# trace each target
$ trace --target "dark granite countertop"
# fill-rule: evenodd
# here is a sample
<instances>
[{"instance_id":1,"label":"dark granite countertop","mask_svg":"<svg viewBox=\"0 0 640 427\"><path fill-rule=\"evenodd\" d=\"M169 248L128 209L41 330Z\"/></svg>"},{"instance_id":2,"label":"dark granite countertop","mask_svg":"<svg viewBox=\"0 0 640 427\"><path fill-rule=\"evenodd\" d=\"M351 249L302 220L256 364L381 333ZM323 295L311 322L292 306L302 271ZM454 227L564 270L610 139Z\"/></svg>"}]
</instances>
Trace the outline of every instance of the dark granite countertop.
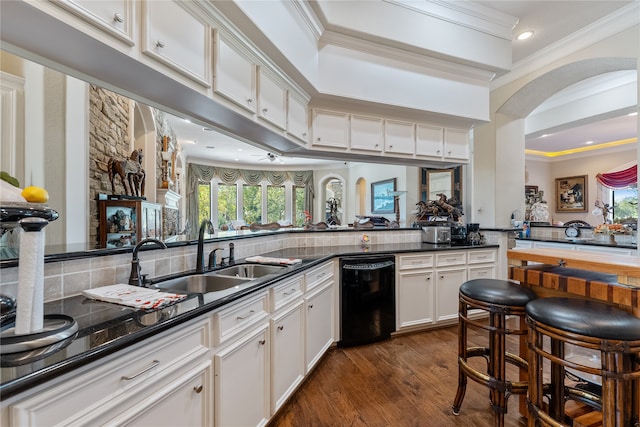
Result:
<instances>
[{"instance_id":1,"label":"dark granite countertop","mask_svg":"<svg viewBox=\"0 0 640 427\"><path fill-rule=\"evenodd\" d=\"M367 248L359 246L334 246L284 249L264 254L269 257L301 258L303 262L290 268L286 272L262 281L257 280L255 285L242 291L214 301L206 301L206 295L193 294L177 304L154 311L137 310L120 305L95 301L80 295L48 303L44 307L45 314L64 314L76 320L80 329L74 336L53 345L26 352L0 355L0 393L4 399L99 359L140 341L204 314L249 294L265 288L289 276L300 272L337 256L369 255L423 251L442 251L472 249L497 248L497 245L459 246L442 246L423 243L374 244ZM4 319L3 328L12 320Z\"/></svg>"}]
</instances>

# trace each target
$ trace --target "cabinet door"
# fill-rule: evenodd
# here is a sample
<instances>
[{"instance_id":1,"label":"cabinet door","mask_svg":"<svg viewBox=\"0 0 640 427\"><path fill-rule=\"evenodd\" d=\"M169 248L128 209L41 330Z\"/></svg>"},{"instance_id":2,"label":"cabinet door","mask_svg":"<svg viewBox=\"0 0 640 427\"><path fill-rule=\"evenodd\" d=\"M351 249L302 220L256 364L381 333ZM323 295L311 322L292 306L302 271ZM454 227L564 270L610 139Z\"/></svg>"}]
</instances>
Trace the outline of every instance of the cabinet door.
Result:
<instances>
[{"instance_id":1,"label":"cabinet door","mask_svg":"<svg viewBox=\"0 0 640 427\"><path fill-rule=\"evenodd\" d=\"M211 360L208 359L197 364L190 370L184 373L154 390L140 403L125 410L115 407L109 413L118 414L116 418L109 420L106 425L155 426L203 426L212 424L211 402L213 398L213 383L211 379Z\"/></svg>"},{"instance_id":2,"label":"cabinet door","mask_svg":"<svg viewBox=\"0 0 640 427\"><path fill-rule=\"evenodd\" d=\"M284 85L262 67L259 67L258 78L258 116L262 119L274 125L283 130L286 130L286 113L287 91Z\"/></svg>"},{"instance_id":3,"label":"cabinet door","mask_svg":"<svg viewBox=\"0 0 640 427\"><path fill-rule=\"evenodd\" d=\"M264 324L260 328L247 333L214 356L215 383L214 400L214 409L215 425L220 427L227 426L240 426L247 427L267 424L270 415L268 397L269 386L268 377L268 325Z\"/></svg>"},{"instance_id":4,"label":"cabinet door","mask_svg":"<svg viewBox=\"0 0 640 427\"><path fill-rule=\"evenodd\" d=\"M256 109L255 94L256 67L254 63L241 47L234 44L231 39L227 37L219 31L216 31L215 40L214 65L215 69L214 80L214 92L222 96L247 111L254 113Z\"/></svg>"},{"instance_id":5,"label":"cabinet door","mask_svg":"<svg viewBox=\"0 0 640 427\"><path fill-rule=\"evenodd\" d=\"M443 128L421 124L416 124L416 155L418 156L442 158L444 139Z\"/></svg>"},{"instance_id":6,"label":"cabinet door","mask_svg":"<svg viewBox=\"0 0 640 427\"><path fill-rule=\"evenodd\" d=\"M312 123L313 133L313 146L336 148L347 148L349 140L349 116L345 113L320 110L314 110Z\"/></svg>"},{"instance_id":7,"label":"cabinet door","mask_svg":"<svg viewBox=\"0 0 640 427\"><path fill-rule=\"evenodd\" d=\"M108 34L130 46L134 46L133 34L134 22L134 2L127 0L104 0L100 1L90 0L53 0L53 3L65 9Z\"/></svg>"},{"instance_id":8,"label":"cabinet door","mask_svg":"<svg viewBox=\"0 0 640 427\"><path fill-rule=\"evenodd\" d=\"M415 124L413 123L390 120L386 120L385 125L385 152L412 155L414 154L416 142L415 137Z\"/></svg>"},{"instance_id":9,"label":"cabinet door","mask_svg":"<svg viewBox=\"0 0 640 427\"><path fill-rule=\"evenodd\" d=\"M350 143L351 150L360 150L381 152L384 144L383 135L383 120L378 118L353 115L351 116L350 131L351 138Z\"/></svg>"},{"instance_id":10,"label":"cabinet door","mask_svg":"<svg viewBox=\"0 0 640 427\"><path fill-rule=\"evenodd\" d=\"M318 361L324 353L334 341L333 330L334 315L333 294L334 283L332 280L328 285L324 286L317 291L305 298L306 332L306 363L308 373Z\"/></svg>"},{"instance_id":11,"label":"cabinet door","mask_svg":"<svg viewBox=\"0 0 640 427\"><path fill-rule=\"evenodd\" d=\"M458 269L436 270L436 304L437 322L456 319L458 315L459 299L459 288L467 279L466 268L456 268Z\"/></svg>"},{"instance_id":12,"label":"cabinet door","mask_svg":"<svg viewBox=\"0 0 640 427\"><path fill-rule=\"evenodd\" d=\"M271 412L275 413L301 382L305 375L303 308L303 300L299 302L281 314L274 317L271 321L271 391Z\"/></svg>"},{"instance_id":13,"label":"cabinet door","mask_svg":"<svg viewBox=\"0 0 640 427\"><path fill-rule=\"evenodd\" d=\"M288 94L287 117L287 133L290 135L307 144L308 142L309 129L308 116L308 111L307 102L294 95L289 90Z\"/></svg>"},{"instance_id":14,"label":"cabinet door","mask_svg":"<svg viewBox=\"0 0 640 427\"><path fill-rule=\"evenodd\" d=\"M398 324L400 329L402 328L431 323L434 321L434 287L433 272L430 270L408 270L399 273L399 282L397 287L398 293Z\"/></svg>"},{"instance_id":15,"label":"cabinet door","mask_svg":"<svg viewBox=\"0 0 640 427\"><path fill-rule=\"evenodd\" d=\"M445 159L453 159L467 161L469 160L469 135L468 131L452 129L444 129L444 155Z\"/></svg>"},{"instance_id":16,"label":"cabinet door","mask_svg":"<svg viewBox=\"0 0 640 427\"><path fill-rule=\"evenodd\" d=\"M151 57L205 87L209 88L210 40L209 27L187 11L176 2L172 1L147 1L143 2L143 53Z\"/></svg>"}]
</instances>

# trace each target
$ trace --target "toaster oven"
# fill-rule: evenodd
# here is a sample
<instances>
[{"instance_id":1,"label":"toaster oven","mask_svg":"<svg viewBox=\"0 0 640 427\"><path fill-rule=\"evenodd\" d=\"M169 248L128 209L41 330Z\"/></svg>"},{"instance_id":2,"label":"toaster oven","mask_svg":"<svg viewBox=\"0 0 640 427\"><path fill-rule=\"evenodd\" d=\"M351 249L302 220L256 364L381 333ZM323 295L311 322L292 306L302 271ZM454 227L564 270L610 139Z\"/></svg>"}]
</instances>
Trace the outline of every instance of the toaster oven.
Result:
<instances>
[{"instance_id":1,"label":"toaster oven","mask_svg":"<svg viewBox=\"0 0 640 427\"><path fill-rule=\"evenodd\" d=\"M426 243L437 244L451 244L451 226L427 226L422 228L422 242Z\"/></svg>"}]
</instances>

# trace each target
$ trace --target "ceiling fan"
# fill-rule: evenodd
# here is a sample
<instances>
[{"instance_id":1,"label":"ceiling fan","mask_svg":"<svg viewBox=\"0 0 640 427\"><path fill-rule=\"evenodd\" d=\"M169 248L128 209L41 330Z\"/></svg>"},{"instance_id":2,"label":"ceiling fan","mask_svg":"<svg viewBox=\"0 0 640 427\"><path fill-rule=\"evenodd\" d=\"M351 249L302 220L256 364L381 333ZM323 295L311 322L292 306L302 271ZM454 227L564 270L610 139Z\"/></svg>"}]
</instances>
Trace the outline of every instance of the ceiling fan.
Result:
<instances>
[{"instance_id":1,"label":"ceiling fan","mask_svg":"<svg viewBox=\"0 0 640 427\"><path fill-rule=\"evenodd\" d=\"M275 162L278 158L280 163L284 163L282 159L277 156L277 155L270 152L269 152L264 156L259 159L257 159L261 161L264 160L271 162ZM254 154L253 156L260 156L262 155L258 155Z\"/></svg>"}]
</instances>

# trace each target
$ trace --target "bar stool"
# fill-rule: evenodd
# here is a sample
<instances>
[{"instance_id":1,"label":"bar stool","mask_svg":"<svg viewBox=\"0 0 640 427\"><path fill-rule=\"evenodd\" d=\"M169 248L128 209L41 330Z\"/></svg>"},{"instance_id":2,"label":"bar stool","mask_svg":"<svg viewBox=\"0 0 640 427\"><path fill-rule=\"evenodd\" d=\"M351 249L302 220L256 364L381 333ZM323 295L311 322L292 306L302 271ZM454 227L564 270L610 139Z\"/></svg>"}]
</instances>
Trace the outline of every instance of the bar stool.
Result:
<instances>
[{"instance_id":1,"label":"bar stool","mask_svg":"<svg viewBox=\"0 0 640 427\"><path fill-rule=\"evenodd\" d=\"M506 352L506 335L527 335L527 329L524 321L526 304L537 297L534 292L513 282L495 279L473 279L462 284L459 290L458 355L458 387L452 408L454 416L459 414L466 390L467 377L489 388L491 406L495 414L495 426L504 426L504 415L507 411L507 400L511 394L527 394L527 381L507 381L506 376L506 363L510 363L527 372L527 361L514 354ZM488 347L467 347L467 332L469 326L488 331L489 339ZM468 358L483 357L487 360L486 373L474 368L468 362ZM488 324L485 318L475 320L469 319L469 310L483 310L489 314ZM516 316L519 320L518 329L508 329L506 324L507 316Z\"/></svg>"},{"instance_id":2,"label":"bar stool","mask_svg":"<svg viewBox=\"0 0 640 427\"><path fill-rule=\"evenodd\" d=\"M540 424L554 427L584 425L580 418L590 418L590 425L600 425L606 427L623 427L640 426L640 319L624 311L600 302L582 299L560 298L546 298L533 301L526 306L527 324L529 328L528 344L529 348L529 394L527 400L530 427ZM565 403L569 400L581 401L592 407L594 411L572 420L565 412ZM600 356L600 363L589 363L588 358L577 359L574 355L579 349L588 349L592 354ZM578 387L581 381L583 385L591 386L591 391ZM567 376L565 370L574 375L574 380ZM596 379L601 380L601 393L597 383Z\"/></svg>"}]
</instances>

